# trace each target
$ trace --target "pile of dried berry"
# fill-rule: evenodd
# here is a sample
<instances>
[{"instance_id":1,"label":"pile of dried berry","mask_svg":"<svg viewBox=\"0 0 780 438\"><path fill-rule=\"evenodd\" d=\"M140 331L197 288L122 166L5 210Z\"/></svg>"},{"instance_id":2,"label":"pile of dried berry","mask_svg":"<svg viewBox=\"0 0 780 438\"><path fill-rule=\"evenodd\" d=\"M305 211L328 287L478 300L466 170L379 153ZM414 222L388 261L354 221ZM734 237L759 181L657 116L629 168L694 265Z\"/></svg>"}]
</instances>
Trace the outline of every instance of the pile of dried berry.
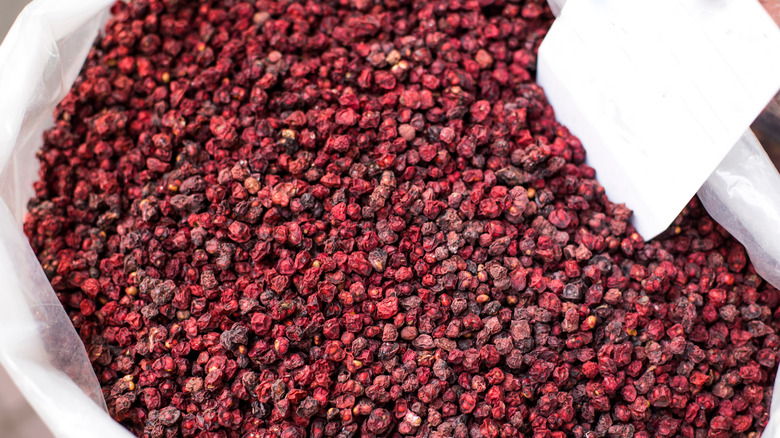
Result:
<instances>
[{"instance_id":1,"label":"pile of dried berry","mask_svg":"<svg viewBox=\"0 0 780 438\"><path fill-rule=\"evenodd\" d=\"M537 49L552 19L544 0L338 1L138 0L114 5L112 19L94 47L75 86L56 111L56 125L44 135L40 177L24 228L50 280L86 345L113 417L140 437L234 437L411 436L430 437L747 437L765 427L778 357L778 291L757 278L741 246L710 219L694 199L667 234L647 244L632 230L627 207L610 203L587 165L581 144L554 120L554 112L533 79Z\"/></svg>"}]
</instances>

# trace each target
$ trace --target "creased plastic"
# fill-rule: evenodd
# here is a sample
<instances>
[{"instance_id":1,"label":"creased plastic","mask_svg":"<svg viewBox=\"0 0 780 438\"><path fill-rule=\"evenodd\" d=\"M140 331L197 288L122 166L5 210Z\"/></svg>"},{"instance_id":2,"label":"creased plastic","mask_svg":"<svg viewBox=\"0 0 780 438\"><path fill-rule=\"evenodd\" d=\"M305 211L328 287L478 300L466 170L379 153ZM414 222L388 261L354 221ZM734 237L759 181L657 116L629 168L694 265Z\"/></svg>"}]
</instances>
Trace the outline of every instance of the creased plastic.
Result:
<instances>
[{"instance_id":1,"label":"creased plastic","mask_svg":"<svg viewBox=\"0 0 780 438\"><path fill-rule=\"evenodd\" d=\"M102 393L84 347L49 283L23 233L21 225L39 166L35 154L40 147L43 131L51 125L53 109L71 87L98 32L106 21L111 0L36 0L22 12L0 47L0 196L0 279L0 361L21 391L56 437L132 437L129 433L106 413Z\"/></svg>"},{"instance_id":2,"label":"creased plastic","mask_svg":"<svg viewBox=\"0 0 780 438\"><path fill-rule=\"evenodd\" d=\"M780 288L780 175L757 139L751 131L747 131L710 176L697 194L704 206L712 217L744 245L758 274L776 287Z\"/></svg>"},{"instance_id":3,"label":"creased plastic","mask_svg":"<svg viewBox=\"0 0 780 438\"><path fill-rule=\"evenodd\" d=\"M560 15L562 9L566 1L567 0L548 0L548 4L551 10L551 11L556 17Z\"/></svg>"},{"instance_id":4,"label":"creased plastic","mask_svg":"<svg viewBox=\"0 0 780 438\"><path fill-rule=\"evenodd\" d=\"M634 212L632 223L643 237L651 239L666 229L780 88L780 30L755 0L646 0L633 2L621 0L568 0L538 49L537 82L542 86L558 120L588 146L587 164L596 169L599 181L612 201L629 204Z\"/></svg>"},{"instance_id":5,"label":"creased plastic","mask_svg":"<svg viewBox=\"0 0 780 438\"><path fill-rule=\"evenodd\" d=\"M745 246L756 272L775 287L780 289L780 175L757 139L748 129L730 150L698 191L698 195L703 205L714 219ZM775 380L773 395L770 408L770 418L762 437L780 438L780 373ZM553 13L558 17L567 0L547 0ZM555 72L562 75L567 72ZM548 93L556 91L547 89ZM777 54L766 54L771 57Z\"/></svg>"},{"instance_id":6,"label":"creased plastic","mask_svg":"<svg viewBox=\"0 0 780 438\"><path fill-rule=\"evenodd\" d=\"M780 176L753 134L748 129L725 154L715 169L697 192L703 203L712 216L745 246L756 270L762 277L776 287L780 289ZM561 69L550 68L550 59L545 59L540 55L538 77L539 82L544 85L548 98L557 97L556 114L579 136L585 140L590 138L592 144L600 143L594 140L607 138L616 133L599 131L600 127L609 126L597 123L599 114L584 111L568 93L572 79ZM663 229L657 227L666 221L650 218L659 208L637 208L639 192L647 191L636 186L632 189L630 181L619 178L620 185L629 193L633 194L635 214L634 225L642 231L641 222L654 222L658 232ZM661 193L659 200L670 199L673 187L680 187L680 177L649 173L649 179L666 183L670 189L660 190L654 184L652 191ZM718 157L717 148L712 148L707 138L702 137L698 149L711 148L711 156L703 156L695 165L688 159L684 160L691 169L709 171L701 164L706 158ZM582 6L582 2L568 2L564 0L547 0L552 12L558 16L566 4L570 7ZM772 23L755 1L748 4L733 2L728 4L736 8L753 7L753 14L760 14L766 23ZM589 150L589 157L600 156L604 163L622 163L610 161L614 155L607 149ZM610 168L601 167L600 174L602 181L622 174L610 174ZM762 58L777 59L777 53L769 52ZM656 153L664 159L668 153L659 149ZM638 151L647 158L652 151L641 151L637 145ZM651 160L632 158L633 162L644 163ZM731 128L747 129L747 120L744 127L735 125ZM555 53L560 58L567 53L560 51ZM700 181L688 180L699 185ZM746 51L754 48L745 46ZM563 47L569 47L566 40ZM648 102L649 108L656 108ZM642 207L658 206L649 204ZM688 199L686 194L682 199Z\"/></svg>"},{"instance_id":7,"label":"creased plastic","mask_svg":"<svg viewBox=\"0 0 780 438\"><path fill-rule=\"evenodd\" d=\"M700 189L697 194L703 205L711 216L733 236L744 245L756 271L761 277L780 289L780 175L754 134L749 129L735 145ZM775 378L774 389L770 409L770 418L762 436L769 438L780 437L780 373Z\"/></svg>"}]
</instances>

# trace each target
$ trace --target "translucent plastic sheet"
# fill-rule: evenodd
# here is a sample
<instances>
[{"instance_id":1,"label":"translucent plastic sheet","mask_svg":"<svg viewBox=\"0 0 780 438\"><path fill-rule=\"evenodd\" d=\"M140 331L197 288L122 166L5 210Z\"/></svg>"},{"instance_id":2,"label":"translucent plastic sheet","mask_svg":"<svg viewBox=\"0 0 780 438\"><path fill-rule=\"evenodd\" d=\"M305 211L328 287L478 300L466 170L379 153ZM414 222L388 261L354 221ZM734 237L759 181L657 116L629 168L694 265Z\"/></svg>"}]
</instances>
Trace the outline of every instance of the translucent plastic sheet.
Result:
<instances>
[{"instance_id":1,"label":"translucent plastic sheet","mask_svg":"<svg viewBox=\"0 0 780 438\"><path fill-rule=\"evenodd\" d=\"M757 113L766 103L762 96L773 96L777 90L774 72L780 64L780 51L775 50L779 32L756 0L686 3L682 15L708 18L699 20L709 26L693 26L682 35L677 48L663 47L652 33L632 32L620 20L635 19L633 12L617 12L617 6L593 0L547 0L555 16L563 12L540 48L538 79L555 108L558 119L589 145L589 163L599 171L599 178L612 198L630 205L635 211L633 223L646 238L651 238L665 229L680 210L674 205L686 202L697 188L705 206L712 216L745 246L758 273L776 287L780 288L780 176L751 132L740 135ZM583 89L593 94L602 90L586 80L578 82L577 75L569 75L566 66L582 51L575 41L589 50L589 57L600 59L601 51L612 53L600 42L603 36L612 36L613 30L580 29L575 23L599 10L595 5L614 13L613 27L630 34L631 47L653 47L673 58L684 58L710 38L717 36L718 47L729 46L729 65L741 67L736 83L763 83L750 93L739 87L727 87L732 94L745 95L743 105L719 102L720 106L732 112L714 111L714 107L697 105L692 95L706 93L704 101L714 105L707 97L728 94L713 91L698 83L693 87L688 76L702 77L699 66L676 63L665 78L648 76L644 83L659 82L680 100L675 105L639 94L613 111L621 116L635 107L644 109L640 119L663 135L657 139L640 131L620 133L621 125L608 122L609 114L594 110L593 106L582 106L584 102L595 102L604 97L600 94L584 99ZM670 127L660 112L670 112L677 105L689 112L673 118L686 121L677 131L700 132L678 147L666 138L686 138ZM711 19L726 15L740 22L741 29L753 22L750 18L760 18L762 28L756 30L755 40L739 38L726 31L737 24ZM600 77L603 71L616 69L626 61L610 59L591 68L591 74ZM768 68L762 75L751 78L745 71L762 70L747 68L755 60ZM650 50L632 53L631 62L652 55ZM637 174L640 167L646 174L627 181L626 173ZM732 84L734 78L723 76L723 84ZM674 156L678 168L673 168L668 156ZM733 55L738 52L750 53L744 59ZM718 128L730 124L728 134ZM729 74L734 74L733 68L721 68Z\"/></svg>"},{"instance_id":2,"label":"translucent plastic sheet","mask_svg":"<svg viewBox=\"0 0 780 438\"><path fill-rule=\"evenodd\" d=\"M4 366L18 387L56 437L128 437L132 436L105 412L105 402L83 345L50 285L22 231L21 225L39 165L34 155L41 145L42 132L50 126L53 109L71 87L98 32L107 19L111 0L35 0L19 17L0 48L0 167L2 171L0 178L0 274L4 286L0 289L0 365Z\"/></svg>"},{"instance_id":3,"label":"translucent plastic sheet","mask_svg":"<svg viewBox=\"0 0 780 438\"><path fill-rule=\"evenodd\" d=\"M744 245L757 272L761 277L776 287L780 289L780 175L753 133L748 129L730 150L704 183L697 193L702 203L712 217ZM770 419L762 435L768 438L780 438L780 373L776 377L770 411ZM558 17L567 0L547 0L552 12ZM767 56L777 56L777 53L768 53Z\"/></svg>"},{"instance_id":4,"label":"translucent plastic sheet","mask_svg":"<svg viewBox=\"0 0 780 438\"><path fill-rule=\"evenodd\" d=\"M537 81L544 89L558 119L588 147L587 163L596 169L599 181L613 202L629 204L634 212L632 223L643 237L649 240L667 229L683 208L780 88L780 30L756 0L644 0L629 2L622 0L568 0L540 46L537 64Z\"/></svg>"},{"instance_id":5,"label":"translucent plastic sheet","mask_svg":"<svg viewBox=\"0 0 780 438\"><path fill-rule=\"evenodd\" d=\"M751 131L747 131L707 180L698 193L700 200L712 217L744 245L756 270L761 277L780 288L780 175L762 147Z\"/></svg>"},{"instance_id":6,"label":"translucent plastic sheet","mask_svg":"<svg viewBox=\"0 0 780 438\"><path fill-rule=\"evenodd\" d=\"M711 216L744 245L758 274L776 287L780 287L780 175L755 136L749 129L739 140L698 192L700 200ZM770 411L770 419L762 436L768 438L780 437L779 412L780 406L780 373L776 377Z\"/></svg>"}]
</instances>

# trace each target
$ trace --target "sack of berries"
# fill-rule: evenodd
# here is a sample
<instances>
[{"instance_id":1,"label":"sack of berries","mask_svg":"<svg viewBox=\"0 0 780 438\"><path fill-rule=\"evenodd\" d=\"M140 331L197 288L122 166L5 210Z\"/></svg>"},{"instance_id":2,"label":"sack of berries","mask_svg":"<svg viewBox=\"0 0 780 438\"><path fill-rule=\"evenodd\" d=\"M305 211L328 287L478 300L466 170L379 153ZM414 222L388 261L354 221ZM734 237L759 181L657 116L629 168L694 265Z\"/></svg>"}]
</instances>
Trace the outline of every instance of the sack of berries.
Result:
<instances>
[{"instance_id":1,"label":"sack of berries","mask_svg":"<svg viewBox=\"0 0 780 438\"><path fill-rule=\"evenodd\" d=\"M780 179L755 140L747 137L662 233L647 241L632 221L631 200L615 204L587 157L591 147L561 124L537 76L538 50L556 17L544 0L207 0L33 0L0 47L0 275L0 362L56 437L242 438L279 437L687 437L774 436L773 389L780 350L777 233ZM741 181L748 191L730 191Z\"/></svg>"}]
</instances>

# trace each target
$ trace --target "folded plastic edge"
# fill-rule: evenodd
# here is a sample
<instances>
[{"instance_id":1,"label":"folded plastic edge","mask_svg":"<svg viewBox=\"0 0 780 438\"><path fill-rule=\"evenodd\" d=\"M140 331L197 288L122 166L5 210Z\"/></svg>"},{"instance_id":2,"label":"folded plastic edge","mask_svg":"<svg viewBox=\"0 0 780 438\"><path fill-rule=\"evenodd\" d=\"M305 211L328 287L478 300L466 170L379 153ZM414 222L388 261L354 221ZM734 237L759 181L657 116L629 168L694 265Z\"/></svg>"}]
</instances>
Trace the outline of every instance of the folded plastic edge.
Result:
<instances>
[{"instance_id":1,"label":"folded plastic edge","mask_svg":"<svg viewBox=\"0 0 780 438\"><path fill-rule=\"evenodd\" d=\"M700 200L711 216L745 246L755 269L759 275L780 290L780 234L777 227L780 222L780 175L753 133L748 130L735 145L707 180L698 193Z\"/></svg>"},{"instance_id":2,"label":"folded plastic edge","mask_svg":"<svg viewBox=\"0 0 780 438\"><path fill-rule=\"evenodd\" d=\"M0 294L0 364L6 368L14 382L52 432L59 437L131 437L130 433L106 414L103 395L84 348L19 226L24 213L25 195L38 172L28 172L29 165L35 165L35 152L40 146L43 131L51 124L51 112L71 87L98 32L107 18L107 9L114 0L35 0L22 12L0 47L0 165L3 169L2 182L3 199L0 203L0 224L4 232L0 234L0 274L5 286ZM27 163L23 173L17 168L20 163Z\"/></svg>"},{"instance_id":3,"label":"folded plastic edge","mask_svg":"<svg viewBox=\"0 0 780 438\"><path fill-rule=\"evenodd\" d=\"M749 129L739 140L698 192L699 199L712 217L732 235L744 245L757 273L776 288L780 288L780 233L777 228L780 224L780 175L753 133ZM775 379L768 423L761 436L777 437L780 432L780 399L780 373Z\"/></svg>"}]
</instances>

